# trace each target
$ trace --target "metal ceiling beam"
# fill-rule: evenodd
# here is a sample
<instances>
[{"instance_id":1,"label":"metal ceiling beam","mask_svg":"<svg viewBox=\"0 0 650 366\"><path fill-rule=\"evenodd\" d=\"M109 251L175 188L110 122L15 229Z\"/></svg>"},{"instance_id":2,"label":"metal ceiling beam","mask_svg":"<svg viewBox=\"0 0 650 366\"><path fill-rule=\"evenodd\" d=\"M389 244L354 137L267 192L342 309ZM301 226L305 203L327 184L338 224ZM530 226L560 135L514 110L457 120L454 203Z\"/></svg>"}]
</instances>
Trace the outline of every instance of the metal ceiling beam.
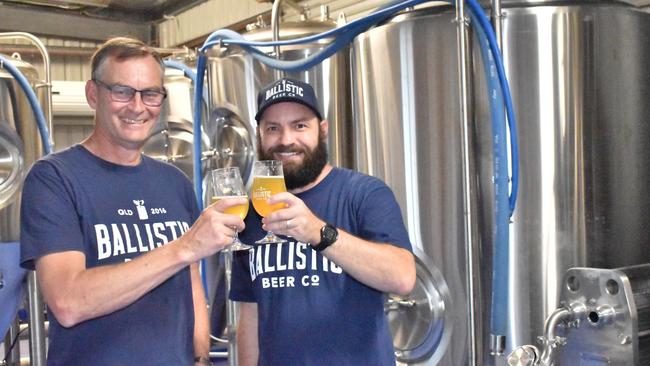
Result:
<instances>
[{"instance_id":1,"label":"metal ceiling beam","mask_svg":"<svg viewBox=\"0 0 650 366\"><path fill-rule=\"evenodd\" d=\"M9 6L5 3L0 3L0 31L21 31L43 36L61 37L88 40L103 41L112 36L131 36L149 43L152 38L153 25L149 23L131 23L101 19L78 15L64 14L52 11L31 10Z\"/></svg>"}]
</instances>

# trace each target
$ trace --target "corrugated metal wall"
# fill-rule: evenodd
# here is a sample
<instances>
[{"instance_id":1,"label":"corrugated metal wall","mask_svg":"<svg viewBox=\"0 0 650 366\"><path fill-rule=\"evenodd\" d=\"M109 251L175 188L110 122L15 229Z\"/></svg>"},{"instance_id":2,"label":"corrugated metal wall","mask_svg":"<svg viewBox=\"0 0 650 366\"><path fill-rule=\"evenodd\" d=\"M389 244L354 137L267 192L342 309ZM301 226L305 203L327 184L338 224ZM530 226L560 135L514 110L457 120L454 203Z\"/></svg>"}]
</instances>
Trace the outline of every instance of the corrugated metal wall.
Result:
<instances>
[{"instance_id":1,"label":"corrugated metal wall","mask_svg":"<svg viewBox=\"0 0 650 366\"><path fill-rule=\"evenodd\" d=\"M52 77L53 80L83 81L88 79L90 74L89 61L90 57L96 48L98 44L94 42L80 41L51 38L39 37L45 46L50 56ZM0 50L3 54L19 53L23 60L33 65L42 73L42 59L36 48L28 41L22 39L1 41Z\"/></svg>"}]
</instances>

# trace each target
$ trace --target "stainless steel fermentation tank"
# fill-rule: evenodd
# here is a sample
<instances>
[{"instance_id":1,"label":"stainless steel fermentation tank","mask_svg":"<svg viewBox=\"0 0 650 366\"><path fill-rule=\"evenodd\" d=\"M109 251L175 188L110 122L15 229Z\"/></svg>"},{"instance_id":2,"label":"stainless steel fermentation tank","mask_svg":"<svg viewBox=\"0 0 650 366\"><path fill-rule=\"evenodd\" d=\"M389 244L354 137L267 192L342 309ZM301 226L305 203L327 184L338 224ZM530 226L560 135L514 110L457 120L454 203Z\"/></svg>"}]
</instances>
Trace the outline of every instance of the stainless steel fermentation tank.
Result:
<instances>
[{"instance_id":1,"label":"stainless steel fermentation tank","mask_svg":"<svg viewBox=\"0 0 650 366\"><path fill-rule=\"evenodd\" d=\"M35 116L23 87L32 87L51 129L51 105L49 57L41 41L32 35L25 33L2 33L0 38L26 38L36 45L43 57L46 82L40 81L36 69L29 64L21 61L18 53L4 59L10 60L15 69L23 75L27 85L21 85L5 68L0 68L0 245L19 241L20 227L20 199L23 180L29 168L44 152ZM29 329L30 358L33 365L45 364L45 348L44 325L42 308L43 304L37 285L35 273L31 272L27 274L27 298L29 305ZM7 361L11 363L18 358L19 352L15 351L8 355ZM19 301L14 298L2 304L10 307L19 305ZM17 323L10 327L9 334L17 334ZM11 314L16 309L2 309ZM52 138L48 135L47 140Z\"/></svg>"},{"instance_id":2,"label":"stainless steel fermentation tank","mask_svg":"<svg viewBox=\"0 0 650 366\"><path fill-rule=\"evenodd\" d=\"M535 5L504 3L503 52L518 122L520 169L520 191L511 231L509 300L507 305L509 323L506 354L515 346L535 343L536 336L543 334L544 319L557 307L564 274L571 266L614 268L650 262L643 228L650 226L650 195L644 192L650 184L650 124L650 74L647 70L650 63L650 15L620 3L587 2L553 3L540 2ZM478 329L468 330L465 240L456 33L453 10L447 7L431 7L401 14L356 38L352 53L355 158L357 169L382 178L394 189L423 267L432 271L418 271L419 284L411 298L393 300L388 308L400 361L420 365L475 365L468 357L470 331L476 332L477 365L503 364L506 356L493 357L488 354L491 264L493 237L492 142L484 79L476 40L472 48L473 103L471 145L472 199L478 240L473 243L478 260L475 294L479 300Z\"/></svg>"},{"instance_id":3,"label":"stainless steel fermentation tank","mask_svg":"<svg viewBox=\"0 0 650 366\"><path fill-rule=\"evenodd\" d=\"M20 227L19 223L20 201L22 182L28 170L35 161L43 155L43 149L35 118L26 95L12 75L0 67L0 244L4 242L18 242ZM31 65L21 60L16 53L13 57L3 55L3 57L10 60L13 64L25 77L32 86L41 104L45 106L47 99L45 90L36 86L44 84L39 79L37 70Z\"/></svg>"},{"instance_id":4,"label":"stainless steel fermentation tank","mask_svg":"<svg viewBox=\"0 0 650 366\"><path fill-rule=\"evenodd\" d=\"M189 178L193 180L193 162L194 147L193 132L194 118L193 114L194 96L194 89L193 80L184 74L184 71L169 66L165 68L164 85L168 95L163 105L158 121L144 147L144 153L159 160L173 164L184 172ZM204 127L201 135L202 169L204 180L207 173L220 157L213 149L217 136L207 134ZM180 65L185 65L190 71L195 67L196 57L192 52L183 52L172 55L170 59ZM206 127L205 114L205 103L201 102L204 107L202 111L202 125Z\"/></svg>"},{"instance_id":5,"label":"stainless steel fermentation tank","mask_svg":"<svg viewBox=\"0 0 650 366\"><path fill-rule=\"evenodd\" d=\"M352 167L351 114L348 68L349 48L344 49L307 71L284 73L271 68L256 60L248 53L236 47L224 48L215 47L208 51L207 72L208 79L207 86L209 111L207 131L218 128L222 136L218 150L228 146L237 150L242 150L244 146L251 148L249 159L241 160L239 165L243 173L243 179L248 179L256 149L256 139L255 134L256 122L254 118L257 110L256 95L264 86L281 77L289 77L308 82L315 90L323 117L329 121L329 132L328 145L330 162L339 166ZM283 40L306 37L335 28L336 23L328 18L325 11L320 20L307 20L281 23L279 30L279 39ZM305 58L323 49L332 40L325 40L314 43L281 47L279 58L283 60L297 60ZM248 41L272 41L272 29L260 20L244 36ZM268 53L272 55L273 49L267 48Z\"/></svg>"}]
</instances>

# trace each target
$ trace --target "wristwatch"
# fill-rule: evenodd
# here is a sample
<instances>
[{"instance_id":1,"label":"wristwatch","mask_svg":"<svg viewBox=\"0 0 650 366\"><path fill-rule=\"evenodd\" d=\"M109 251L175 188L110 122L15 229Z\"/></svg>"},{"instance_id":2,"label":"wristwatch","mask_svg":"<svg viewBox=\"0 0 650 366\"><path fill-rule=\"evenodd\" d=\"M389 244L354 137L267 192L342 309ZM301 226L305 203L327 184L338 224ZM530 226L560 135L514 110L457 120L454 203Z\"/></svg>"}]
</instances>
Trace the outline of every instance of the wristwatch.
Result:
<instances>
[{"instance_id":1,"label":"wristwatch","mask_svg":"<svg viewBox=\"0 0 650 366\"><path fill-rule=\"evenodd\" d=\"M320 241L316 247L312 246L313 249L320 252L324 250L333 244L338 238L338 232L337 228L330 224L326 223L320 230Z\"/></svg>"}]
</instances>

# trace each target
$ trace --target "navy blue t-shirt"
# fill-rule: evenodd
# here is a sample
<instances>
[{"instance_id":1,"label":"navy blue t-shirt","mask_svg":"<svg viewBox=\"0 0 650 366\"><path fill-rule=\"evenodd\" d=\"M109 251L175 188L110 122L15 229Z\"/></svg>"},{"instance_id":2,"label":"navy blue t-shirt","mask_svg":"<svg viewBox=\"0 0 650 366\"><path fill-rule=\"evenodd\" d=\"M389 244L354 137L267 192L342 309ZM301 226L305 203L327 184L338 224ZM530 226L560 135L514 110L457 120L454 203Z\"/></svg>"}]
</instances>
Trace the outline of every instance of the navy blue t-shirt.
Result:
<instances>
[{"instance_id":1,"label":"navy blue t-shirt","mask_svg":"<svg viewBox=\"0 0 650 366\"><path fill-rule=\"evenodd\" d=\"M34 269L34 260L48 254L65 251L79 251L85 254L88 268L124 262L157 248L181 236L189 228L199 215L191 184L181 171L170 165L143 156L140 164L132 167L113 164L93 155L80 144L66 150L49 155L37 162L30 171L23 188L21 220L21 266ZM182 270L129 306L104 316L86 321L70 328L63 328L50 311L48 365L74 366L79 365L193 365L193 345L194 314L189 267Z\"/></svg>"},{"instance_id":2,"label":"navy blue t-shirt","mask_svg":"<svg viewBox=\"0 0 650 366\"><path fill-rule=\"evenodd\" d=\"M251 251L237 253L234 260L231 294L231 300L258 303L258 336L260 352L259 365L307 366L320 365L395 365L392 339L383 307L384 294L361 283L344 272L341 268L306 244L288 238L288 243L279 244L255 245ZM402 218L400 209L391 190L378 179L345 169L334 168L316 187L297 195L318 217L358 237L375 242L388 243L411 250L411 246ZM246 229L241 236L242 242L251 243L264 236L259 217L252 209L246 219Z\"/></svg>"}]
</instances>

